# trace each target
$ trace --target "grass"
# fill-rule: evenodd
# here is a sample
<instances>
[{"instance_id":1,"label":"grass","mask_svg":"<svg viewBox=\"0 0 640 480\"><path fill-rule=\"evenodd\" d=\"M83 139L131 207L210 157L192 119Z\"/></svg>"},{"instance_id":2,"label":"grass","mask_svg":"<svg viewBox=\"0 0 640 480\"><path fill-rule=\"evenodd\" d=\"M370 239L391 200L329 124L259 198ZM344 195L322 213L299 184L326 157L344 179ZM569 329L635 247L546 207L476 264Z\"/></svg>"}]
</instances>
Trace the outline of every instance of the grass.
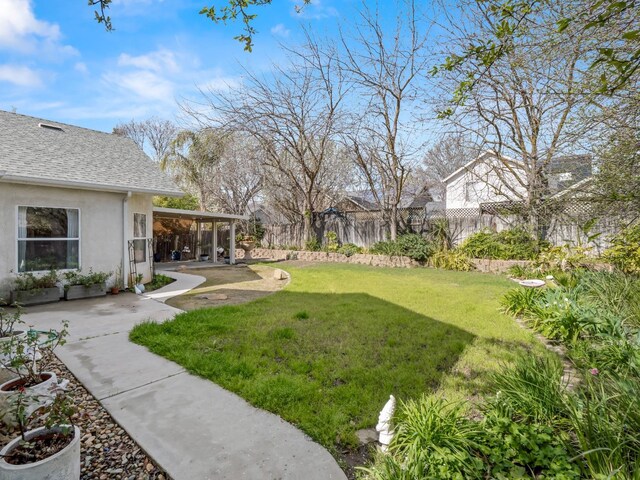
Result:
<instances>
[{"instance_id":1,"label":"grass","mask_svg":"<svg viewBox=\"0 0 640 480\"><path fill-rule=\"evenodd\" d=\"M486 391L491 373L523 351L542 348L532 336L499 311L499 299L511 285L504 277L475 273L442 271L430 269L389 269L352 265L322 264L301 268L284 264L292 276L292 283L282 291L243 305L195 310L176 316L174 320L162 324L148 323L139 325L130 333L133 341L240 395L256 406L273 412L293 423L334 452L343 446L352 447L357 444L355 430L374 426L381 408L391 393L403 401L439 390L450 399L474 398Z\"/></svg>"}]
</instances>

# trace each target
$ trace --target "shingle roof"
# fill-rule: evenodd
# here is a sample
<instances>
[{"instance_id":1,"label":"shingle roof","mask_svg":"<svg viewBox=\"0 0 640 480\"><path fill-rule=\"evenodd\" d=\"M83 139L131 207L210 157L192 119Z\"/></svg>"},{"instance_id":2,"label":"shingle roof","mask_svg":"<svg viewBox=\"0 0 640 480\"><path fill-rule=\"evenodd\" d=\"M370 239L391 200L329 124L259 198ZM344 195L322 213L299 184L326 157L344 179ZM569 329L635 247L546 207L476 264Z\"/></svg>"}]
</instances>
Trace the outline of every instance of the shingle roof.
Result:
<instances>
[{"instance_id":1,"label":"shingle roof","mask_svg":"<svg viewBox=\"0 0 640 480\"><path fill-rule=\"evenodd\" d=\"M158 167L131 139L111 134L0 110L0 179L11 182L58 185L81 188L111 191L129 191L168 195L182 195L181 191L170 178L163 174Z\"/></svg>"}]
</instances>

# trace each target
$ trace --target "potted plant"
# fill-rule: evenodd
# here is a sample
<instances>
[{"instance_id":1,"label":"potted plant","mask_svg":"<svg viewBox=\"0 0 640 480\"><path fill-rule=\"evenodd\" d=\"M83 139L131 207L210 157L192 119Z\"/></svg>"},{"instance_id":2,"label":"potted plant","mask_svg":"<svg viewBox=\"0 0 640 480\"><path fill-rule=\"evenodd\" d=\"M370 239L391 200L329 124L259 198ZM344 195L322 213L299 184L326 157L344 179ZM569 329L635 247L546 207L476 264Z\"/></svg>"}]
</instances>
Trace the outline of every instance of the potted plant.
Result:
<instances>
[{"instance_id":1,"label":"potted plant","mask_svg":"<svg viewBox=\"0 0 640 480\"><path fill-rule=\"evenodd\" d=\"M118 265L115 270L114 279L114 283L111 288L111 294L113 295L117 295L123 287L123 283L122 266Z\"/></svg>"},{"instance_id":2,"label":"potted plant","mask_svg":"<svg viewBox=\"0 0 640 480\"><path fill-rule=\"evenodd\" d=\"M19 401L24 414L28 417L35 411L52 403L60 389L64 389L68 382L64 381L59 383L55 372L49 370L53 360L55 348L65 343L68 332L68 322L63 322L61 331L50 330L46 334L44 340L37 331L31 330L27 332L25 336L13 336L10 341L3 344L2 354L7 359L2 366L17 377L0 385L0 420L11 425L11 417L17 418L12 413L17 401Z\"/></svg>"},{"instance_id":3,"label":"potted plant","mask_svg":"<svg viewBox=\"0 0 640 480\"><path fill-rule=\"evenodd\" d=\"M143 275L141 274L137 274L135 279L134 292L137 294L141 294L145 292L145 287L143 283Z\"/></svg>"},{"instance_id":4,"label":"potted plant","mask_svg":"<svg viewBox=\"0 0 640 480\"><path fill-rule=\"evenodd\" d=\"M244 251L244 258L247 260L251 259L251 251L256 247L256 241L255 236L241 233L236 236L236 242L239 247Z\"/></svg>"},{"instance_id":5,"label":"potted plant","mask_svg":"<svg viewBox=\"0 0 640 480\"><path fill-rule=\"evenodd\" d=\"M15 355L15 345L11 343L14 337L26 337L26 330L17 330L15 326L23 324L21 318L21 310L18 304L14 312L8 312L4 307L0 306L0 366L4 365L7 362ZM4 303L0 298L0 305Z\"/></svg>"},{"instance_id":6,"label":"potted plant","mask_svg":"<svg viewBox=\"0 0 640 480\"><path fill-rule=\"evenodd\" d=\"M97 297L106 295L106 280L111 276L111 272L93 272L91 268L88 274L82 274L80 270L65 272L63 275L66 281L64 288L64 296L65 300L69 300L87 298Z\"/></svg>"},{"instance_id":7,"label":"potted plant","mask_svg":"<svg viewBox=\"0 0 640 480\"><path fill-rule=\"evenodd\" d=\"M24 407L25 394L22 390L9 410L19 429L19 435L0 450L0 477L5 480L36 479L75 480L80 479L80 430L72 421L77 409L69 398L63 391L58 392L53 402L39 411L36 415L27 413ZM45 424L41 427L29 429L37 421Z\"/></svg>"},{"instance_id":8,"label":"potted plant","mask_svg":"<svg viewBox=\"0 0 640 480\"><path fill-rule=\"evenodd\" d=\"M14 288L11 292L11 303L25 306L56 302L60 300L60 290L57 284L59 279L56 271L52 270L48 273L41 276L37 276L31 272L25 272L18 274L14 281Z\"/></svg>"}]
</instances>

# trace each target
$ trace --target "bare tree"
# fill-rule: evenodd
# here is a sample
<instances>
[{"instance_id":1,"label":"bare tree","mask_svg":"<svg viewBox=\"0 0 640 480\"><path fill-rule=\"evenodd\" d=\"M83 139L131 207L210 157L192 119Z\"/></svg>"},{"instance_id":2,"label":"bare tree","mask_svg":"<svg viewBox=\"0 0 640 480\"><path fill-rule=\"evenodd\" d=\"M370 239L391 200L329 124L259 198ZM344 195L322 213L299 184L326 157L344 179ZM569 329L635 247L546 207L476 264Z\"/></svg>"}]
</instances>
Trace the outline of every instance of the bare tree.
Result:
<instances>
[{"instance_id":1,"label":"bare tree","mask_svg":"<svg viewBox=\"0 0 640 480\"><path fill-rule=\"evenodd\" d=\"M363 100L350 102L355 109L350 126L344 136L344 140L351 150L363 182L367 185L389 226L390 237L395 240L398 229L398 211L407 179L418 158L420 134L415 131L418 123L412 114L424 91L424 76L429 60L425 47L429 29L418 20L415 2L398 2L398 11L394 30L386 30L377 10L372 11L363 1L359 21L351 33L341 32L342 59L340 64L354 87L354 93Z\"/></svg>"},{"instance_id":2,"label":"bare tree","mask_svg":"<svg viewBox=\"0 0 640 480\"><path fill-rule=\"evenodd\" d=\"M231 133L225 138L224 149L219 161L214 167L214 176L209 185L211 202L223 211L240 215L246 215L251 207L255 207L255 200L263 186L263 151L255 140L240 133Z\"/></svg>"},{"instance_id":3,"label":"bare tree","mask_svg":"<svg viewBox=\"0 0 640 480\"><path fill-rule=\"evenodd\" d=\"M423 159L423 164L422 175L424 183L430 190L434 198L440 199L444 199L445 189L445 184L441 181L456 170L475 158L480 154L480 148L463 135L458 133L450 133L444 135L428 149Z\"/></svg>"},{"instance_id":4,"label":"bare tree","mask_svg":"<svg viewBox=\"0 0 640 480\"><path fill-rule=\"evenodd\" d=\"M243 85L220 91L203 92L204 105L182 105L186 111L204 125L214 125L237 132L244 132L258 142L263 152L262 160L267 178L278 181L278 185L270 185L269 191L278 190L283 194L278 197L287 200L280 206L291 215L294 208L296 220L304 225L304 239L309 241L314 235L312 225L314 216L334 187L337 177L334 162L340 160L335 139L341 117L340 106L344 97L343 84L333 51L323 52L311 40L306 47L297 51L289 51L291 64L283 66L275 65L272 74L264 76L246 71ZM211 113L202 113L207 106Z\"/></svg>"},{"instance_id":5,"label":"bare tree","mask_svg":"<svg viewBox=\"0 0 640 480\"><path fill-rule=\"evenodd\" d=\"M535 233L544 233L545 200L549 195L549 170L553 159L561 155L574 152L577 141L584 135L586 126L575 121L577 114L588 107L588 98L583 93L583 86L592 80L588 71L584 69L585 55L589 50L581 33L576 31L569 46L560 36L555 24L566 16L569 5L559 4L547 7L540 15L546 16L522 35L513 39L509 49L492 64L490 69L480 60L469 59L467 66L476 70L473 83L466 91L466 98L449 111L450 105L440 108L456 127L479 143L496 153L497 163L491 166L497 184L495 190L507 200L515 200L521 202L523 215ZM459 8L468 15L462 20L454 16L450 26L454 33L447 44L453 52L458 51L483 32L494 28L491 14L482 2L467 2ZM452 92L465 80L450 71L442 70L440 78L445 88Z\"/></svg>"},{"instance_id":6,"label":"bare tree","mask_svg":"<svg viewBox=\"0 0 640 480\"><path fill-rule=\"evenodd\" d=\"M175 138L178 132L177 127L170 121L153 117L143 121L138 121L132 120L126 123L116 125L113 129L113 134L129 137L137 144L140 149L147 150L151 153L154 160L159 161L167 154L171 143Z\"/></svg>"}]
</instances>

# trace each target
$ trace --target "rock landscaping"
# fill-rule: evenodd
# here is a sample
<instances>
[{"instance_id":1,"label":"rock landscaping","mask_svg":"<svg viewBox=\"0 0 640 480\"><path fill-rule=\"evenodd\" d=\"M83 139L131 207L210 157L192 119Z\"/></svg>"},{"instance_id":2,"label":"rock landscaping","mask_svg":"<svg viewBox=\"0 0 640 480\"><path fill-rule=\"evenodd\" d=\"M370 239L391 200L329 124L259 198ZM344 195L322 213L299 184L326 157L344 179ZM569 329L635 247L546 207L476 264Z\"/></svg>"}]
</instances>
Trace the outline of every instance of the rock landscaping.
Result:
<instances>
[{"instance_id":1,"label":"rock landscaping","mask_svg":"<svg viewBox=\"0 0 640 480\"><path fill-rule=\"evenodd\" d=\"M114 420L92 395L80 384L66 367L56 358L52 370L59 376L70 380L68 391L79 412L75 421L82 433L81 442L81 480L170 480L169 476L155 464ZM15 437L15 433L3 431L0 434L0 444L4 445Z\"/></svg>"}]
</instances>

